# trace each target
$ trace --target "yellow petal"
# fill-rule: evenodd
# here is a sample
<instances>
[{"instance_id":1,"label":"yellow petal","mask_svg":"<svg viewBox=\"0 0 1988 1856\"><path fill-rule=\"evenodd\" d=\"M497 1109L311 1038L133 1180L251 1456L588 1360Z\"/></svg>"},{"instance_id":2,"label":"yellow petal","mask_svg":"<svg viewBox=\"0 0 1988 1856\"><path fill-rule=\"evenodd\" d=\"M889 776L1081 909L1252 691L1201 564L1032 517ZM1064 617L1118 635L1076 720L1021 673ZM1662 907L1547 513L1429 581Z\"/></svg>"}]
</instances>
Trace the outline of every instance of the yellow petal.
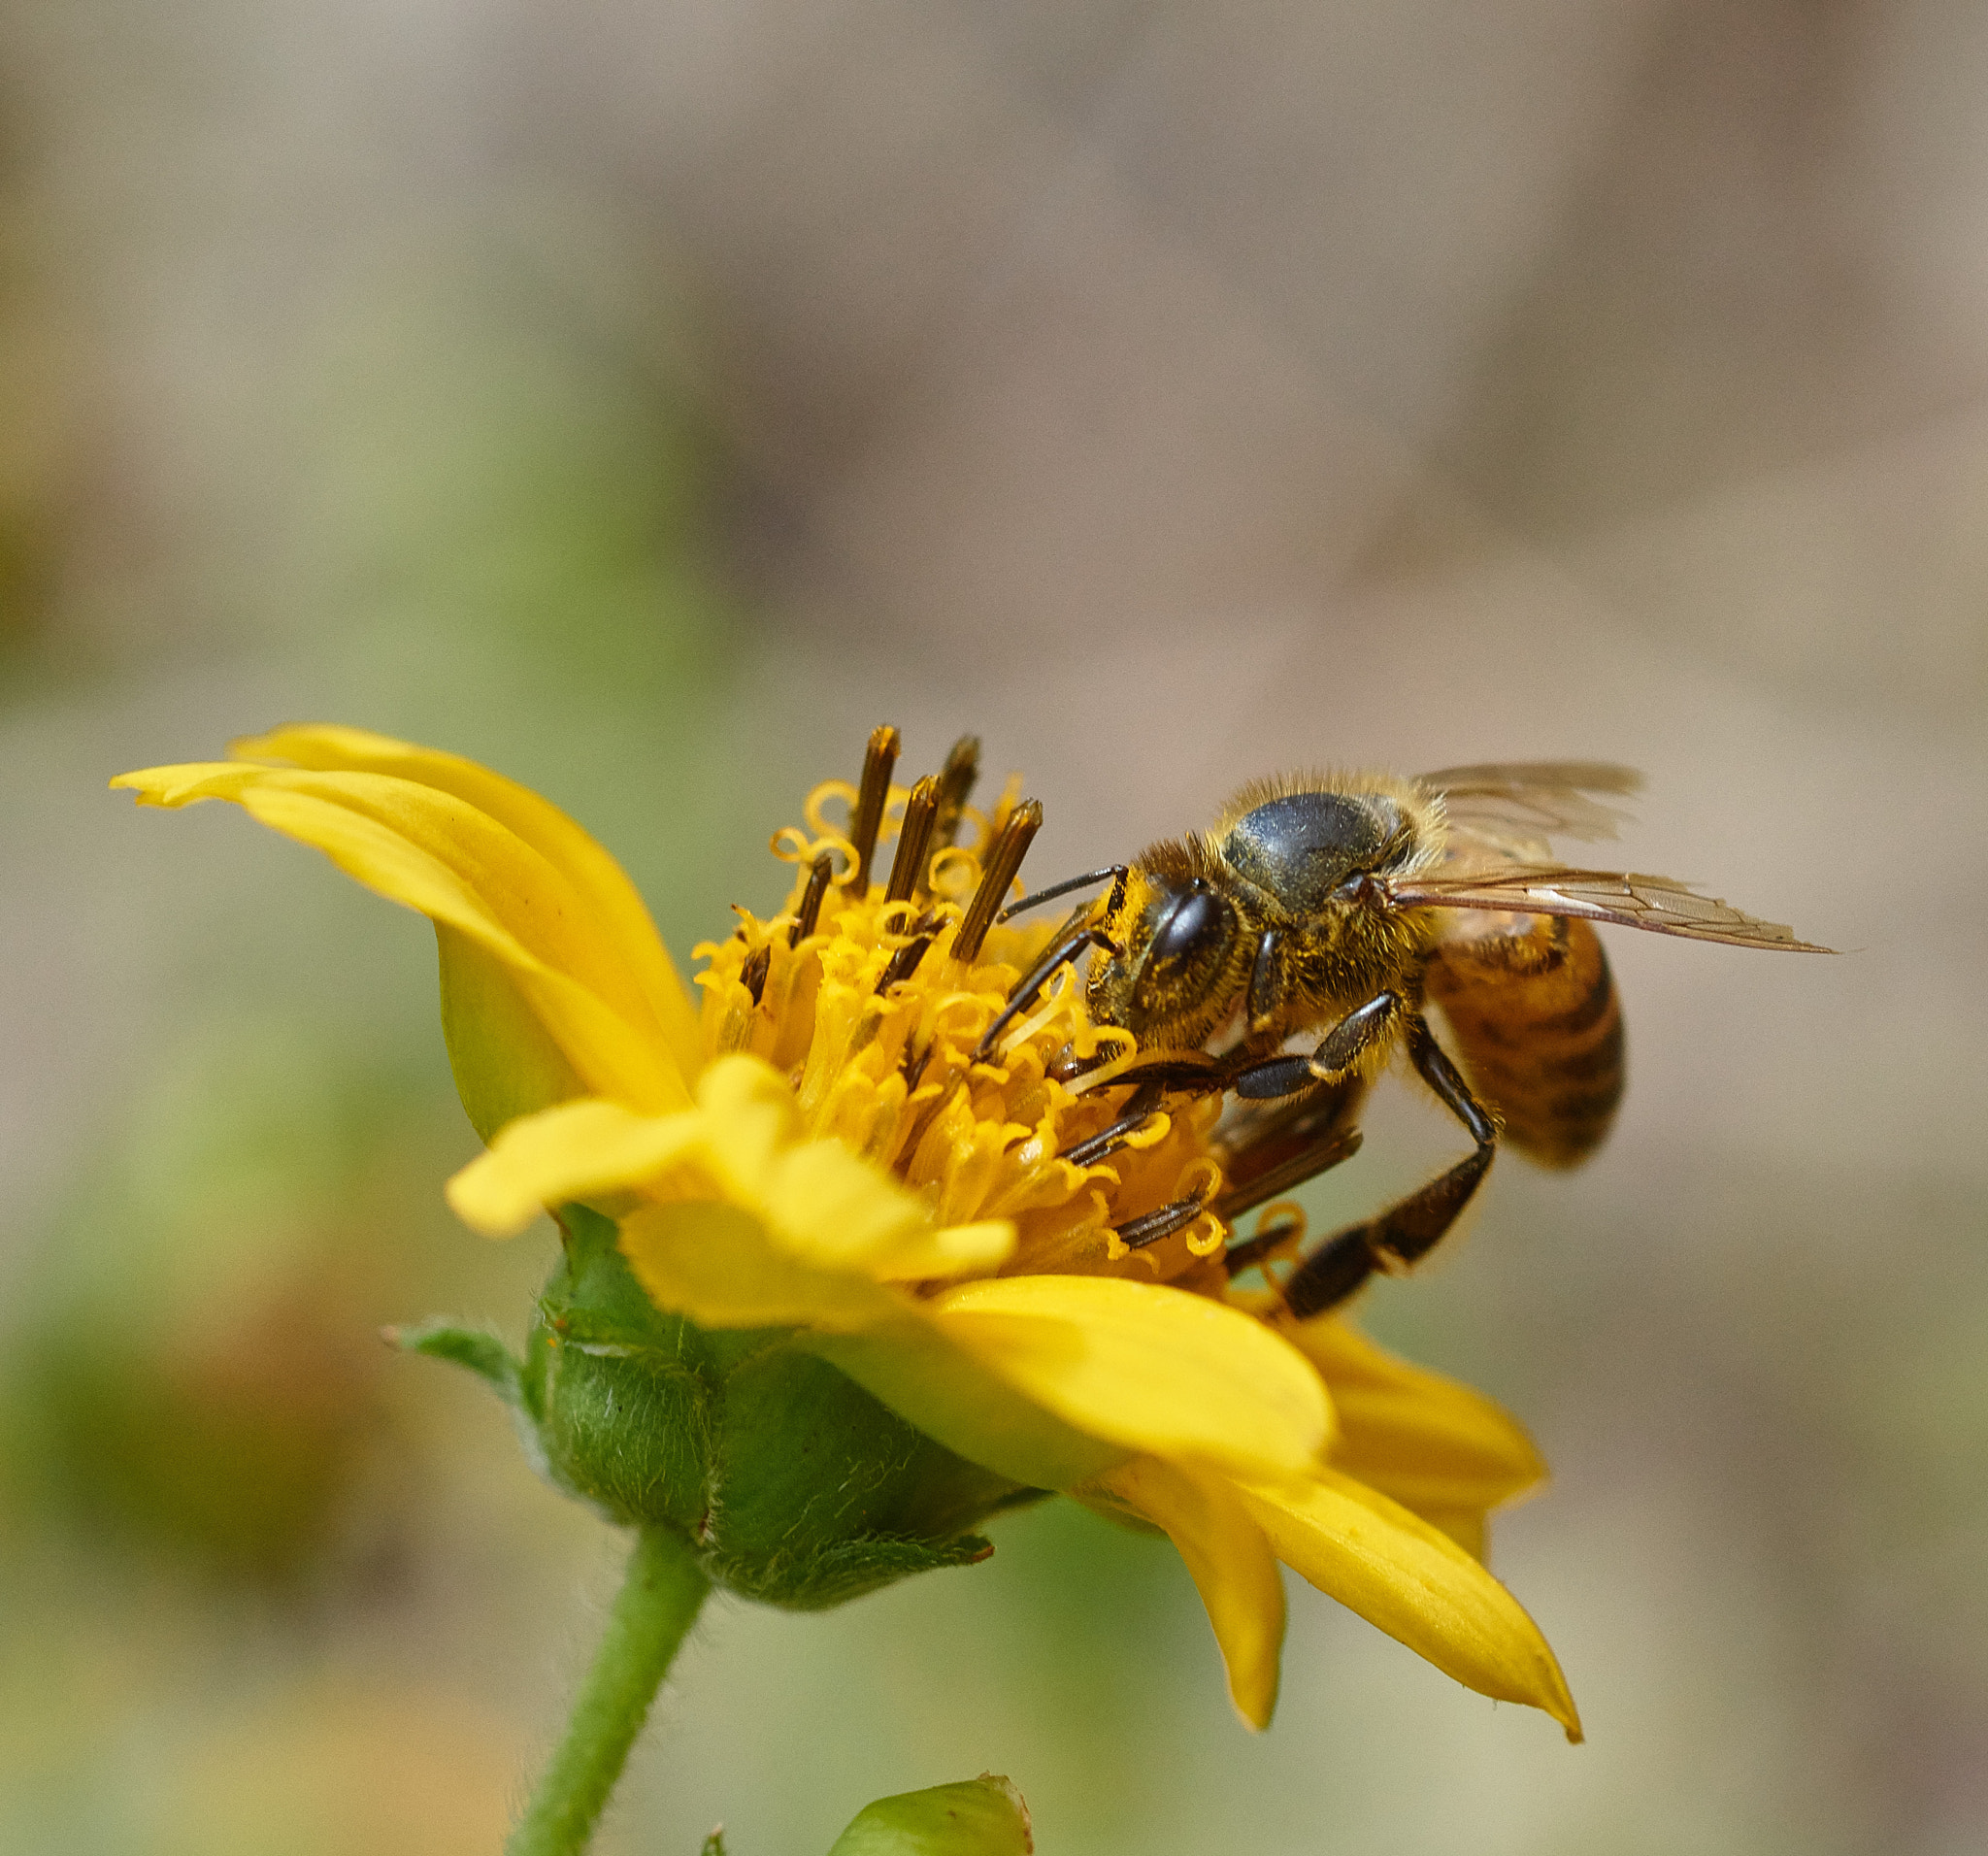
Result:
<instances>
[{"instance_id":1,"label":"yellow petal","mask_svg":"<svg viewBox=\"0 0 1988 1856\"><path fill-rule=\"evenodd\" d=\"M639 893L611 854L567 814L532 791L466 758L346 726L291 725L229 745L232 758L284 760L301 768L324 772L356 771L394 776L461 799L506 827L562 873L593 919L614 940L620 960L631 971L681 1076L694 1077L702 1057L696 1014Z\"/></svg>"},{"instance_id":2,"label":"yellow petal","mask_svg":"<svg viewBox=\"0 0 1988 1856\"><path fill-rule=\"evenodd\" d=\"M1030 1399L951 1342L920 1314L902 1304L895 1321L861 1331L810 1334L805 1342L911 1423L957 1454L1026 1487L1068 1490L1095 1479L1126 1458L1126 1450L1070 1425Z\"/></svg>"},{"instance_id":3,"label":"yellow petal","mask_svg":"<svg viewBox=\"0 0 1988 1856\"><path fill-rule=\"evenodd\" d=\"M707 1067L697 1081L696 1097L708 1133L713 1169L731 1195L754 1200L763 1190L767 1175L778 1150L793 1139L800 1123L793 1092L785 1078L762 1058L742 1053L721 1056Z\"/></svg>"},{"instance_id":4,"label":"yellow petal","mask_svg":"<svg viewBox=\"0 0 1988 1856\"><path fill-rule=\"evenodd\" d=\"M736 1204L759 1213L780 1149L792 1141L798 1120L790 1088L764 1061L735 1054L717 1059L697 1079L695 1110L684 1120L689 1133L681 1144L659 1148L647 1176L634 1170L641 1160L638 1148L629 1148L630 1171L617 1183L646 1187L646 1196L658 1199L705 1198Z\"/></svg>"},{"instance_id":5,"label":"yellow petal","mask_svg":"<svg viewBox=\"0 0 1988 1856\"><path fill-rule=\"evenodd\" d=\"M906 1242L923 1233L929 1217L923 1201L832 1139L801 1143L779 1156L764 1183L763 1214L771 1237L784 1248L818 1268L872 1272Z\"/></svg>"},{"instance_id":6,"label":"yellow petal","mask_svg":"<svg viewBox=\"0 0 1988 1856\"><path fill-rule=\"evenodd\" d=\"M998 1219L917 1232L901 1243L879 1265L876 1273L884 1280L912 1281L947 1278L995 1269L1012 1253L1017 1238L1013 1223Z\"/></svg>"},{"instance_id":7,"label":"yellow petal","mask_svg":"<svg viewBox=\"0 0 1988 1856\"><path fill-rule=\"evenodd\" d=\"M1475 1560L1488 1565L1488 1522L1483 1510L1453 1510L1432 1508L1414 1510L1421 1518L1437 1528Z\"/></svg>"},{"instance_id":8,"label":"yellow petal","mask_svg":"<svg viewBox=\"0 0 1988 1856\"><path fill-rule=\"evenodd\" d=\"M1320 1380L1304 1357L1264 1325L1217 1302L1175 1289L1104 1276L1036 1276L978 1281L945 1291L927 1305L939 1330L1017 1390L1075 1428L1138 1452L1272 1475L1309 1473L1328 1439L1331 1414Z\"/></svg>"},{"instance_id":9,"label":"yellow petal","mask_svg":"<svg viewBox=\"0 0 1988 1856\"><path fill-rule=\"evenodd\" d=\"M1514 1418L1477 1391L1391 1355L1342 1318L1324 1317L1285 1331L1317 1367L1329 1387L1341 1428L1329 1459L1337 1467L1428 1518L1445 1515L1444 1531L1454 1534L1457 1515L1482 1514L1541 1482L1547 1471L1527 1434Z\"/></svg>"},{"instance_id":10,"label":"yellow petal","mask_svg":"<svg viewBox=\"0 0 1988 1856\"><path fill-rule=\"evenodd\" d=\"M1501 1583L1441 1531L1339 1472L1323 1469L1309 1486L1242 1484L1242 1495L1279 1557L1316 1586L1468 1686L1487 1695L1541 1707L1564 1725L1571 1740L1581 1739L1577 1714L1554 1655L1532 1620Z\"/></svg>"},{"instance_id":11,"label":"yellow petal","mask_svg":"<svg viewBox=\"0 0 1988 1856\"><path fill-rule=\"evenodd\" d=\"M478 942L436 919L442 1023L451 1069L466 1113L480 1137L487 1143L507 1123L552 1104L585 1096L588 1089L521 991L513 968Z\"/></svg>"},{"instance_id":12,"label":"yellow petal","mask_svg":"<svg viewBox=\"0 0 1988 1856\"><path fill-rule=\"evenodd\" d=\"M1141 1456L1101 1477L1101 1485L1123 1504L1165 1530L1173 1540L1199 1589L1224 1658L1231 1700L1247 1725L1258 1731L1268 1726L1276 1699L1285 1615L1284 1596L1276 1560L1265 1533L1231 1486L1217 1475L1184 1469Z\"/></svg>"},{"instance_id":13,"label":"yellow petal","mask_svg":"<svg viewBox=\"0 0 1988 1856\"><path fill-rule=\"evenodd\" d=\"M618 1099L652 1113L687 1107L688 1092L615 948L561 874L507 828L452 795L381 775L311 773L224 763L146 770L112 782L138 790L141 803L175 807L212 798L233 799L268 826L319 848L356 879L477 944L507 971L527 1009L590 1093ZM488 1124L488 1104L466 1095L465 1104L481 1130Z\"/></svg>"},{"instance_id":14,"label":"yellow petal","mask_svg":"<svg viewBox=\"0 0 1988 1856\"><path fill-rule=\"evenodd\" d=\"M910 1281L996 1266L1012 1249L1013 1228L1005 1221L934 1230L926 1201L836 1140L794 1141L798 1120L793 1091L783 1077L758 1056L736 1054L715 1059L698 1079L697 1099L712 1177L721 1196L757 1211L772 1241L812 1267L856 1272L872 1277Z\"/></svg>"},{"instance_id":15,"label":"yellow petal","mask_svg":"<svg viewBox=\"0 0 1988 1856\"><path fill-rule=\"evenodd\" d=\"M511 1236L523 1229L541 1209L624 1190L650 1179L702 1143L703 1128L695 1111L657 1117L639 1115L616 1103L592 1098L569 1103L511 1122L496 1135L489 1148L451 1178L447 1189L450 1205L469 1225L490 1237Z\"/></svg>"},{"instance_id":16,"label":"yellow petal","mask_svg":"<svg viewBox=\"0 0 1988 1856\"><path fill-rule=\"evenodd\" d=\"M712 1328L808 1327L830 1333L870 1328L903 1317L904 1298L859 1275L816 1269L775 1245L754 1214L740 1207L709 1201L688 1201L642 1207L621 1220L620 1246L638 1279L656 1306Z\"/></svg>"}]
</instances>

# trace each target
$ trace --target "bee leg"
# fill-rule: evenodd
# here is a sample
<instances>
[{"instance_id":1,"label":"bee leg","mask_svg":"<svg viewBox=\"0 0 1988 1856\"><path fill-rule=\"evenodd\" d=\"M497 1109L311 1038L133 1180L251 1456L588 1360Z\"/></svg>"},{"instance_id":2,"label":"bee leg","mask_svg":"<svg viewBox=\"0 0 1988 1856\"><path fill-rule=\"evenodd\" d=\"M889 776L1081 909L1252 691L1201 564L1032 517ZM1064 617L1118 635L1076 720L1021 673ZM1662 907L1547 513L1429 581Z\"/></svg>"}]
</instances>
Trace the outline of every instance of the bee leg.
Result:
<instances>
[{"instance_id":1,"label":"bee leg","mask_svg":"<svg viewBox=\"0 0 1988 1856\"><path fill-rule=\"evenodd\" d=\"M1089 1167L1097 1164L1126 1144L1129 1140L1143 1131L1154 1117L1154 1108L1136 1099L1113 1123L1096 1135L1060 1152L1057 1157L1078 1167Z\"/></svg>"},{"instance_id":2,"label":"bee leg","mask_svg":"<svg viewBox=\"0 0 1988 1856\"><path fill-rule=\"evenodd\" d=\"M1287 1054L1251 1063L1230 1076L1229 1086L1242 1100L1267 1100L1295 1094L1320 1081L1337 1082L1355 1070L1363 1056L1392 1036L1407 1009L1400 995L1385 989L1343 1016L1309 1056Z\"/></svg>"},{"instance_id":3,"label":"bee leg","mask_svg":"<svg viewBox=\"0 0 1988 1856\"><path fill-rule=\"evenodd\" d=\"M1309 1256L1284 1283L1284 1298L1293 1314L1302 1318L1324 1311L1347 1298L1376 1271L1395 1271L1413 1265L1431 1250L1452 1227L1488 1171L1496 1150L1497 1127L1417 1012L1408 1019L1408 1049L1418 1073L1471 1134L1474 1144L1473 1153L1371 1222L1334 1236Z\"/></svg>"},{"instance_id":4,"label":"bee leg","mask_svg":"<svg viewBox=\"0 0 1988 1856\"><path fill-rule=\"evenodd\" d=\"M1110 878L1112 882L1105 912L1107 918L1122 910L1129 870L1127 865L1114 865L1060 882L1031 894L1004 909L995 919L1002 923L1047 901L1055 899L1081 887L1087 887Z\"/></svg>"},{"instance_id":5,"label":"bee leg","mask_svg":"<svg viewBox=\"0 0 1988 1856\"><path fill-rule=\"evenodd\" d=\"M1203 1199L1190 1197L1162 1207L1154 1211L1133 1219L1115 1228L1116 1234L1129 1248L1138 1249L1157 1242L1193 1223L1202 1213L1205 1203Z\"/></svg>"},{"instance_id":6,"label":"bee leg","mask_svg":"<svg viewBox=\"0 0 1988 1856\"><path fill-rule=\"evenodd\" d=\"M976 1045L971 1061L982 1064L992 1060L1000 1039L1011 1024L1036 1001L1043 988L1058 970L1074 961L1090 945L1114 955L1122 951L1090 917L1087 911L1080 911L1047 946L1028 974L1024 976Z\"/></svg>"},{"instance_id":7,"label":"bee leg","mask_svg":"<svg viewBox=\"0 0 1988 1856\"><path fill-rule=\"evenodd\" d=\"M1224 1139L1218 1154L1225 1181L1213 1209L1228 1224L1351 1157L1362 1142L1356 1119L1368 1087L1364 1079L1351 1076L1336 1085L1314 1086L1307 1095L1267 1111L1257 1111Z\"/></svg>"}]
</instances>

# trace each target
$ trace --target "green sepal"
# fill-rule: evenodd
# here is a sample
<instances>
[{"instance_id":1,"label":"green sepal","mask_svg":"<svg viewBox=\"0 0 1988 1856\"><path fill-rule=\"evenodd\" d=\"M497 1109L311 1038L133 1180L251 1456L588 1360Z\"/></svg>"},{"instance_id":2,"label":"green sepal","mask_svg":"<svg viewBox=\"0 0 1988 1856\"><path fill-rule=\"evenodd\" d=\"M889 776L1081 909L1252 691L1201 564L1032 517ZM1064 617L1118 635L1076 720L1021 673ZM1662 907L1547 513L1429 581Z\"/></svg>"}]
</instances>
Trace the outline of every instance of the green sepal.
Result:
<instances>
[{"instance_id":1,"label":"green sepal","mask_svg":"<svg viewBox=\"0 0 1988 1856\"><path fill-rule=\"evenodd\" d=\"M525 1413L534 1425L549 1479L620 1525L665 1525L704 1545L714 1426L705 1339L692 1324L657 1312L620 1258L613 1224L583 1208L568 1207L560 1215L564 1253L539 1299L521 1374Z\"/></svg>"},{"instance_id":2,"label":"green sepal","mask_svg":"<svg viewBox=\"0 0 1988 1856\"><path fill-rule=\"evenodd\" d=\"M485 1380L510 1407L517 1408L522 1404L521 1379L522 1366L497 1335L482 1329L466 1326L442 1316L414 1325L385 1330L385 1339L399 1349L457 1364Z\"/></svg>"},{"instance_id":3,"label":"green sepal","mask_svg":"<svg viewBox=\"0 0 1988 1856\"><path fill-rule=\"evenodd\" d=\"M821 1609L917 1572L978 1561L992 1550L975 1524L1036 1494L955 1456L899 1417L786 1330L710 1331L653 1307L621 1257L613 1222L583 1208L567 1206L559 1214L565 1252L539 1301L519 1383L522 1411L547 1476L619 1524L666 1526L688 1538L712 1580L744 1596L791 1608Z\"/></svg>"},{"instance_id":4,"label":"green sepal","mask_svg":"<svg viewBox=\"0 0 1988 1856\"><path fill-rule=\"evenodd\" d=\"M724 1844L722 1827L720 1826L712 1831L701 1847L700 1856L726 1856Z\"/></svg>"},{"instance_id":5,"label":"green sepal","mask_svg":"<svg viewBox=\"0 0 1988 1856\"><path fill-rule=\"evenodd\" d=\"M984 1773L980 1778L880 1799L870 1805L849 1824L827 1856L1028 1856L1034 1848L1029 1813L1018 1790L1006 1778Z\"/></svg>"}]
</instances>

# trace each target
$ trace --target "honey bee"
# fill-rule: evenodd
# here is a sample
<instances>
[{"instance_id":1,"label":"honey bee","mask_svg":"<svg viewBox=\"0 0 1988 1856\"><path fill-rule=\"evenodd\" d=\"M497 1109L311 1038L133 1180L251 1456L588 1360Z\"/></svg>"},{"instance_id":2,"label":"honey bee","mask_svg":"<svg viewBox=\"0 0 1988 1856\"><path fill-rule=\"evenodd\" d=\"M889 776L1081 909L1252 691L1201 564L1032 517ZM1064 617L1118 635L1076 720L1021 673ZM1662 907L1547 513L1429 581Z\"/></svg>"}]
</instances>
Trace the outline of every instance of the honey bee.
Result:
<instances>
[{"instance_id":1,"label":"honey bee","mask_svg":"<svg viewBox=\"0 0 1988 1856\"><path fill-rule=\"evenodd\" d=\"M1369 773L1287 777L1243 787L1209 831L1153 845L1136 859L1027 896L1007 913L1104 881L1110 890L1072 917L1015 996L1018 1009L1056 967L1093 950L1084 983L1092 1020L1130 1031L1140 1055L1112 1083L1134 1091L1111 1132L1136 1128L1171 1095L1229 1092L1237 1104L1217 1132L1225 1183L1209 1209L1229 1223L1350 1155L1359 1143L1357 1116L1371 1083L1398 1048L1473 1139L1471 1154L1369 1222L1334 1236L1304 1258L1281 1285L1294 1314L1312 1315L1345 1299L1375 1271L1401 1272L1425 1256L1454 1224L1489 1169L1500 1140L1549 1168L1578 1165L1607 1138L1625 1084L1621 1008L1594 922L1780 951L1828 951L1669 878L1571 867L1553 860L1549 838L1610 839L1622 814L1605 800L1639 787L1633 771L1601 763L1525 763L1452 768L1413 778ZM1202 1213L1202 1203L1181 1201L1120 1234L1129 1243L1151 1243ZM1262 1260L1289 1235L1273 1231L1228 1250L1232 1271ZM1442 1011L1462 1066L1440 1044L1424 1013L1431 1003Z\"/></svg>"}]
</instances>

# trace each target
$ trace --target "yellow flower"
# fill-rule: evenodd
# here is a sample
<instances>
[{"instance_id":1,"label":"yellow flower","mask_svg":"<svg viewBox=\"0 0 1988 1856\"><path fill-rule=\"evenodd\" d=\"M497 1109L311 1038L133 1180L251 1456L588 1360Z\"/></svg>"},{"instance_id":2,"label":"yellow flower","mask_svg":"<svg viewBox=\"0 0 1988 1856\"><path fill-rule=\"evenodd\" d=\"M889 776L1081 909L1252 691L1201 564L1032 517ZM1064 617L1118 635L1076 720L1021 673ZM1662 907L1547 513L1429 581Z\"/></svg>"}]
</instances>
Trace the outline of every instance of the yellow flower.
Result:
<instances>
[{"instance_id":1,"label":"yellow flower","mask_svg":"<svg viewBox=\"0 0 1988 1856\"><path fill-rule=\"evenodd\" d=\"M1170 1534L1208 1606L1239 1712L1261 1728L1275 1706L1284 1611L1279 1560L1473 1689L1543 1708L1578 1739L1577 1717L1555 1659L1530 1618L1475 1558L1485 1513L1540 1479L1539 1459L1515 1423L1474 1392L1387 1356L1338 1316L1294 1323L1274 1291L1232 1286L1222 1254L1229 1233L1211 1214L1150 1216L1211 1197L1219 1177L1207 1143L1220 1105L1204 1100L1114 1131L1109 1081L1134 1055L1126 1033L1091 1024L1069 971L1009 1005L1048 932L992 924L1041 812L1005 796L990 817L964 809L964 761L908 794L887 785L895 736L878 730L862 790L832 781L809 797L809 826L775 840L796 873L783 908L709 947L696 1012L632 884L596 842L546 801L472 762L348 729L305 725L236 745L232 761L150 769L114 781L159 807L225 797L436 924L445 1029L463 1104L489 1149L449 1184L464 1219L493 1236L517 1231L542 1208L582 1203L617 1219L622 1252L655 1305L711 1330L792 1328L841 1372L955 1454L1026 1487L1060 1490ZM905 813L891 873L869 880L887 792ZM822 815L837 797L850 808L840 833ZM973 850L950 842L962 822L977 827Z\"/></svg>"}]
</instances>

